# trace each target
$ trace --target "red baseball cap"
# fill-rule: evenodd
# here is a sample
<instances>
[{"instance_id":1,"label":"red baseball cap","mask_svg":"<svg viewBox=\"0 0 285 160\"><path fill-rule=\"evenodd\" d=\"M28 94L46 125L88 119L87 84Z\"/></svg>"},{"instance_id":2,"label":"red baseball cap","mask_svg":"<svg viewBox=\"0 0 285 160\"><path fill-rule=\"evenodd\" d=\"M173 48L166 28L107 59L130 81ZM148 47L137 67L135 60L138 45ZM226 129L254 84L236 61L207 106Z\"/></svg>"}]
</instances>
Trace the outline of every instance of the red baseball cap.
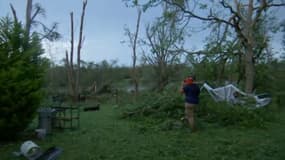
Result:
<instances>
[{"instance_id":1,"label":"red baseball cap","mask_svg":"<svg viewBox=\"0 0 285 160\"><path fill-rule=\"evenodd\" d=\"M185 84L187 84L189 85L193 83L193 78L192 77L188 77L184 80Z\"/></svg>"}]
</instances>

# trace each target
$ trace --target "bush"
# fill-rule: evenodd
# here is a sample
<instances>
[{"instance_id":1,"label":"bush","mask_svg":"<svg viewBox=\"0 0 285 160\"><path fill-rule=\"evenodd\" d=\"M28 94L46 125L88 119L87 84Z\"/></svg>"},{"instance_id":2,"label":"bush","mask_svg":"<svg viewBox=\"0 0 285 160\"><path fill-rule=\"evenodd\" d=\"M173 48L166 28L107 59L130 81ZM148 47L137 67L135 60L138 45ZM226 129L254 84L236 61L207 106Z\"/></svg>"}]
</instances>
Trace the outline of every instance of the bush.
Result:
<instances>
[{"instance_id":1,"label":"bush","mask_svg":"<svg viewBox=\"0 0 285 160\"><path fill-rule=\"evenodd\" d=\"M26 38L25 33L20 24L12 22L7 18L0 21L0 91L0 140L9 140L15 138L18 133L22 131L27 127L34 117L36 110L40 103L42 96L41 88L43 80L43 73L45 61L40 56L43 52L38 38L36 34L33 34L30 38Z\"/></svg>"}]
</instances>

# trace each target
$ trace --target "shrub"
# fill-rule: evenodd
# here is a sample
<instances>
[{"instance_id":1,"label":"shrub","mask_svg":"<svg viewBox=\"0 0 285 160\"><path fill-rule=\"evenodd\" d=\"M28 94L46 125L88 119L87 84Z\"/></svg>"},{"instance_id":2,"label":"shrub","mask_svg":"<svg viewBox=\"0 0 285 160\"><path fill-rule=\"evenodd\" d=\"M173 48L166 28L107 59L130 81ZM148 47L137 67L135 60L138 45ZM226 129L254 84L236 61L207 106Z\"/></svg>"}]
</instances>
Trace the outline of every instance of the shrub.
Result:
<instances>
[{"instance_id":1,"label":"shrub","mask_svg":"<svg viewBox=\"0 0 285 160\"><path fill-rule=\"evenodd\" d=\"M0 140L8 140L16 137L17 134L25 129L34 117L37 108L40 103L42 93L40 89L42 84L45 62L40 56L43 52L38 38L36 34L34 34L29 38L27 38L25 32L20 24L9 20L8 18L0 20L0 92Z\"/></svg>"}]
</instances>

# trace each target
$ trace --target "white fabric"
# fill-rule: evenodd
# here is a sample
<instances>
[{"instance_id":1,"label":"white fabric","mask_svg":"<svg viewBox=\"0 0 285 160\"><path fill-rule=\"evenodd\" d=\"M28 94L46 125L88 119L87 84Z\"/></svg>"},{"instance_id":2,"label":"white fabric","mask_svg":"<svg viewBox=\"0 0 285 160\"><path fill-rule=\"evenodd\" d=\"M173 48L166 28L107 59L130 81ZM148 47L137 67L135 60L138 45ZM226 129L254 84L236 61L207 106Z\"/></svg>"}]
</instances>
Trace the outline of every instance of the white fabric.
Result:
<instances>
[{"instance_id":1,"label":"white fabric","mask_svg":"<svg viewBox=\"0 0 285 160\"><path fill-rule=\"evenodd\" d=\"M263 96L255 95L248 94L242 91L233 85L231 84L222 87L214 88L214 89L206 83L204 83L203 86L209 93L211 96L216 102L221 101L225 101L229 102L233 104L244 104L245 102L240 99L239 100L240 96L246 96L254 98L256 102L256 107L261 107L266 105L270 103L271 102L271 98Z\"/></svg>"}]
</instances>

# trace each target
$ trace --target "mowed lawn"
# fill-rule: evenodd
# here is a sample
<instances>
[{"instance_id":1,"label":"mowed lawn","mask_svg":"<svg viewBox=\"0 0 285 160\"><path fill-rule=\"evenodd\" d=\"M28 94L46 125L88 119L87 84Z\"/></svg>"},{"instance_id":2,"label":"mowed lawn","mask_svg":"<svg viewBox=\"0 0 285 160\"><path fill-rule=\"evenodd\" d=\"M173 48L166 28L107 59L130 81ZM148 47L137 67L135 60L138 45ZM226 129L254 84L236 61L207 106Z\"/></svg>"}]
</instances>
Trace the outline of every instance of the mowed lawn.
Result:
<instances>
[{"instance_id":1,"label":"mowed lawn","mask_svg":"<svg viewBox=\"0 0 285 160\"><path fill-rule=\"evenodd\" d=\"M129 120L124 120L119 118L119 109L109 105L102 105L100 111L92 112L81 112L81 127L77 130L73 130L57 131L52 135L43 141L31 139L43 149L53 146L61 147L65 150L58 160L101 160L105 159L124 160L147 160L151 159L156 160L235 160L285 160L285 111L277 113L278 119L276 122L268 124L266 129L253 129L233 127L223 127L212 125L203 124L202 130L191 134L188 129L180 129L169 131L156 130L146 127L140 127L143 125ZM12 151L18 151L23 140L17 142L6 144L0 146L0 160L8 160L25 159L12 156Z\"/></svg>"}]
</instances>

